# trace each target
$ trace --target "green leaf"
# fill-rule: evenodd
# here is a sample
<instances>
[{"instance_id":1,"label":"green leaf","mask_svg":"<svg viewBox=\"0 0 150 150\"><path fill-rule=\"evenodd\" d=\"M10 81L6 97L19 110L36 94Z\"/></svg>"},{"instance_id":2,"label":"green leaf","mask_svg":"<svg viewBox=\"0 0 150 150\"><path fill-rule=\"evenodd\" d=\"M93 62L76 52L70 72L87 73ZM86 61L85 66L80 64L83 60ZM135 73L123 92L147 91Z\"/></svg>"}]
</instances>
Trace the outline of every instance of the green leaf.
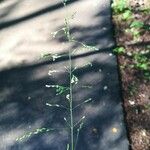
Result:
<instances>
[{"instance_id":1,"label":"green leaf","mask_svg":"<svg viewBox=\"0 0 150 150\"><path fill-rule=\"evenodd\" d=\"M125 0L120 0L119 4L118 2L118 7L120 11L123 11L126 7L126 5L124 4L126 4Z\"/></svg>"},{"instance_id":2,"label":"green leaf","mask_svg":"<svg viewBox=\"0 0 150 150\"><path fill-rule=\"evenodd\" d=\"M143 27L144 29L149 31L150 29L150 25L144 25Z\"/></svg>"},{"instance_id":3,"label":"green leaf","mask_svg":"<svg viewBox=\"0 0 150 150\"><path fill-rule=\"evenodd\" d=\"M143 70L147 70L148 68L148 64L144 63L142 64L137 64L138 67Z\"/></svg>"},{"instance_id":4,"label":"green leaf","mask_svg":"<svg viewBox=\"0 0 150 150\"><path fill-rule=\"evenodd\" d=\"M125 53L125 48L123 47L118 47L113 50L113 51L119 54Z\"/></svg>"},{"instance_id":5,"label":"green leaf","mask_svg":"<svg viewBox=\"0 0 150 150\"><path fill-rule=\"evenodd\" d=\"M140 34L140 32L136 30L134 30L133 33L134 36L139 36Z\"/></svg>"},{"instance_id":6,"label":"green leaf","mask_svg":"<svg viewBox=\"0 0 150 150\"><path fill-rule=\"evenodd\" d=\"M132 12L130 10L126 10L122 15L122 19L125 20L127 20L133 18Z\"/></svg>"},{"instance_id":7,"label":"green leaf","mask_svg":"<svg viewBox=\"0 0 150 150\"><path fill-rule=\"evenodd\" d=\"M130 26L130 28L142 28L144 25L144 23L139 21L133 21Z\"/></svg>"},{"instance_id":8,"label":"green leaf","mask_svg":"<svg viewBox=\"0 0 150 150\"><path fill-rule=\"evenodd\" d=\"M120 13L124 11L126 8L127 10L126 0L114 0L112 6L114 14L115 13Z\"/></svg>"}]
</instances>

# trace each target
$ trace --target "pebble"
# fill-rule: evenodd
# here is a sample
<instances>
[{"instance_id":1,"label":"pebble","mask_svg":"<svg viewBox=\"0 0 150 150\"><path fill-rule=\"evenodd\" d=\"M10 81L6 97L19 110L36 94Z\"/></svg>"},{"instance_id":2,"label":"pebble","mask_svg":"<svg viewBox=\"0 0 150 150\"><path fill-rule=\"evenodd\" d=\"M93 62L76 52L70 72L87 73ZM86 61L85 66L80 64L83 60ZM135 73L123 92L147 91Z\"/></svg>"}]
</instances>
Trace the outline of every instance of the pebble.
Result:
<instances>
[{"instance_id":1,"label":"pebble","mask_svg":"<svg viewBox=\"0 0 150 150\"><path fill-rule=\"evenodd\" d=\"M29 96L28 99L29 100L32 98Z\"/></svg>"},{"instance_id":2,"label":"pebble","mask_svg":"<svg viewBox=\"0 0 150 150\"><path fill-rule=\"evenodd\" d=\"M102 72L102 69L99 69L99 72Z\"/></svg>"},{"instance_id":3,"label":"pebble","mask_svg":"<svg viewBox=\"0 0 150 150\"><path fill-rule=\"evenodd\" d=\"M134 105L136 103L133 101L129 100L130 105Z\"/></svg>"},{"instance_id":4,"label":"pebble","mask_svg":"<svg viewBox=\"0 0 150 150\"><path fill-rule=\"evenodd\" d=\"M142 135L145 136L146 136L146 131L144 130L142 130Z\"/></svg>"},{"instance_id":5,"label":"pebble","mask_svg":"<svg viewBox=\"0 0 150 150\"><path fill-rule=\"evenodd\" d=\"M115 133L119 132L118 131L118 129L116 128L112 128L112 132Z\"/></svg>"},{"instance_id":6,"label":"pebble","mask_svg":"<svg viewBox=\"0 0 150 150\"><path fill-rule=\"evenodd\" d=\"M103 89L106 90L109 88L106 86L105 85Z\"/></svg>"},{"instance_id":7,"label":"pebble","mask_svg":"<svg viewBox=\"0 0 150 150\"><path fill-rule=\"evenodd\" d=\"M112 56L114 54L110 53L109 52L109 56Z\"/></svg>"},{"instance_id":8,"label":"pebble","mask_svg":"<svg viewBox=\"0 0 150 150\"><path fill-rule=\"evenodd\" d=\"M129 56L132 56L132 53L131 52L127 52L128 57Z\"/></svg>"}]
</instances>

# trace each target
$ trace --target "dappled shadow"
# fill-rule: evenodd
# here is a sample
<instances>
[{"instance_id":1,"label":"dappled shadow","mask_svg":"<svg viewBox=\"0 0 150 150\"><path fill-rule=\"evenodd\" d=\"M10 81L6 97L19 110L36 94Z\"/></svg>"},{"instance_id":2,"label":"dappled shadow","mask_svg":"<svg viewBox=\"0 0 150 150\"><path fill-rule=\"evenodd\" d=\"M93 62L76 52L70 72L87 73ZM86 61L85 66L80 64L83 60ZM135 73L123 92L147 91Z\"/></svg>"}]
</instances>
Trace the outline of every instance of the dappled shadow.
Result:
<instances>
[{"instance_id":1,"label":"dappled shadow","mask_svg":"<svg viewBox=\"0 0 150 150\"><path fill-rule=\"evenodd\" d=\"M90 19L91 19L89 16L89 20L88 24L83 25L85 26L78 24L80 25L72 25L71 23L70 30L70 31L72 35L75 40L86 44L88 45L95 46L101 51L111 51L109 52L113 51L111 50L115 45L113 38L113 26L111 20L111 14L109 6L101 9L97 14L97 11L95 15L94 12L92 17L95 18L95 23L93 24ZM63 34L61 34L55 39L57 40L61 43L64 42L68 41L67 40ZM79 49L80 52L81 46L81 45L75 42L76 43L72 43L71 48L72 49ZM61 25L56 31L63 28L64 26L65 25ZM76 14L75 17L69 22L74 22L75 19L76 21ZM77 18L78 20L78 15Z\"/></svg>"},{"instance_id":2,"label":"dappled shadow","mask_svg":"<svg viewBox=\"0 0 150 150\"><path fill-rule=\"evenodd\" d=\"M18 1L14 1L14 2L10 4L6 7L2 7L1 11L0 12L0 19L4 18L5 17L10 13L14 11L13 10L17 7L20 2Z\"/></svg>"},{"instance_id":3,"label":"dappled shadow","mask_svg":"<svg viewBox=\"0 0 150 150\"><path fill-rule=\"evenodd\" d=\"M58 108L49 108L45 102L61 104L67 106L67 101L65 100L65 96L56 96L54 89L48 89L44 86L47 84L54 84L67 85L69 78L65 72L58 73L53 77L46 76L50 65L50 68L61 70L67 65L68 61L59 61L61 62L50 63L49 65L33 66L17 69L12 69L0 72L1 86L0 85L1 93L1 100L0 104L1 108L1 139L3 139L13 135L12 139L14 143L6 149L24 149L29 146L29 149L64 149L68 141L68 133L64 130L57 131L38 135L31 136L28 140L24 139L20 144L15 144L15 138L22 135L27 132L43 127L48 128L65 128L66 126L63 118L68 116L65 111ZM79 140L78 149L95 149L101 148L112 147L112 144L106 146L105 143L112 141L116 149L117 143L115 144L113 140L119 140L120 137L124 136L121 123L123 118L121 114L119 113L121 109L119 93L118 88L114 89L114 87L118 87L118 83L115 79L117 74L116 75L115 61L112 65L109 54L100 54L104 57L101 61L99 58L99 54L90 54L92 55L80 57L73 59L73 62L75 66L83 65L87 61L82 61L88 59L93 64L92 67L79 67L79 70L76 70L74 74L79 77L79 84L74 87L74 105L76 105L88 98L92 98L93 102L87 104L75 110L74 115L76 121L80 119L84 115L87 117ZM83 84L92 86L92 89L87 89L81 88ZM118 129L118 133L114 134L112 131L113 126ZM108 88L105 92L104 88L107 84ZM41 72L45 74L40 77ZM80 146L84 143L85 147ZM57 141L55 140L57 135ZM93 131L95 128L96 132ZM112 57L113 60L115 57Z\"/></svg>"},{"instance_id":4,"label":"dappled shadow","mask_svg":"<svg viewBox=\"0 0 150 150\"><path fill-rule=\"evenodd\" d=\"M38 17L47 13L50 13L52 11L56 11L58 9L62 8L63 6L62 2L58 2L60 3L56 3L56 4L51 6L51 5L47 7L32 13L21 17L17 18L13 20L5 21L0 23L0 30L1 30L8 27L12 26L27 20L32 19L36 17ZM5 14L5 15L9 13L11 13L11 8L8 8L8 10ZM68 5L72 3L72 2L79 1L77 0L72 0L68 2ZM12 9L13 7L13 5L15 6L15 4L14 4L12 5ZM4 15L0 16L0 17L4 17Z\"/></svg>"},{"instance_id":5,"label":"dappled shadow","mask_svg":"<svg viewBox=\"0 0 150 150\"><path fill-rule=\"evenodd\" d=\"M23 65L5 70L0 71L0 78L1 82L0 87L0 126L1 140L3 144L0 149L5 150L35 150L33 149L40 150L66 150L66 146L70 140L70 135L64 117L69 118L68 112L64 109L47 107L45 103L58 104L68 107L68 102L66 99L67 92L62 95L56 95L54 88L47 88L46 85L59 85L68 86L69 82L69 77L67 72L65 72L65 68L68 67L68 56L66 56L52 61L50 60ZM126 139L126 134L123 117L119 82L116 57L111 52L114 45L112 34L112 25L110 19L110 11L109 7L105 7L91 16L92 19L96 18L96 23L92 25L89 20L83 25L75 25L71 26L71 31L77 41L96 46L100 51L87 51L85 50L81 53L76 54L72 57L73 67L79 68L74 71L74 74L79 80L78 84L74 85L73 92L73 103L74 107L91 97L92 101L74 109L74 121L77 122L85 115L85 119L83 127L79 135L79 139L77 145L77 150L96 150L100 149L105 150L128 150L128 143ZM0 25L1 29L40 15L62 7L62 4L58 4L38 11L34 13L12 21ZM35 131L38 128L57 129L48 132L37 134L31 134L27 139L23 137L21 142L17 142L16 138L21 137L25 134ZM71 43L66 51L70 49L81 48L81 46L76 43ZM56 38L57 43L66 42L64 38L61 35ZM58 70L55 75L48 76L48 70ZM76 126L74 137L76 139L77 130ZM85 65L89 63L93 65Z\"/></svg>"}]
</instances>

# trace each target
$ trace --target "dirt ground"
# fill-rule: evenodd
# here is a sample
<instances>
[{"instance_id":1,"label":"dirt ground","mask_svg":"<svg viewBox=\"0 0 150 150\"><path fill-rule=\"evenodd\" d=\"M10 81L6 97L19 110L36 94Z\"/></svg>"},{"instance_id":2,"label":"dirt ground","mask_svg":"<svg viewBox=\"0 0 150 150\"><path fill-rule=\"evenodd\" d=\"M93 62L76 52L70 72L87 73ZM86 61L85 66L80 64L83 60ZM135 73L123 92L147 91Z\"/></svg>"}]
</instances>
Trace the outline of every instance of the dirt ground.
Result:
<instances>
[{"instance_id":1,"label":"dirt ground","mask_svg":"<svg viewBox=\"0 0 150 150\"><path fill-rule=\"evenodd\" d=\"M150 53L150 49L148 48L150 45L150 31L148 30L141 29L140 34L139 40L135 42L132 37L130 33L126 33L125 30L129 28L129 21L119 21L117 16L114 15L113 18L115 26L116 31L115 32L116 37L117 45L122 46L125 48L125 53L121 54L118 55L118 59L120 67L120 70L122 82L123 95L124 99L124 104L126 116L127 125L131 147L132 150L150 150L150 80L144 76L144 71L136 68L130 67L135 63L132 57L132 54L136 52L139 53L144 52L146 51L148 55L147 57L149 60ZM150 16L147 14L138 10L139 6L147 7L148 1L140 1L140 5L139 3L135 1L131 1L130 6L133 6L132 7L134 11L134 18L138 21L142 22L145 24L150 25ZM149 69L147 69L147 72L149 72Z\"/></svg>"}]
</instances>

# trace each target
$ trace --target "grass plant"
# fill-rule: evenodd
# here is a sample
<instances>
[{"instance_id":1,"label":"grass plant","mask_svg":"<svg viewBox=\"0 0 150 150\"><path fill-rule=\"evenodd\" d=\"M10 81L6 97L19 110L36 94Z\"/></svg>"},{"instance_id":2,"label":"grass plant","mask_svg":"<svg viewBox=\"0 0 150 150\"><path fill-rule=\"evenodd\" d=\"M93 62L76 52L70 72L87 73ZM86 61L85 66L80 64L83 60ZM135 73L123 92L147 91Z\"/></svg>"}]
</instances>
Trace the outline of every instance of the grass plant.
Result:
<instances>
[{"instance_id":1,"label":"grass plant","mask_svg":"<svg viewBox=\"0 0 150 150\"><path fill-rule=\"evenodd\" d=\"M73 90L75 85L78 84L79 80L77 76L74 73L74 71L78 69L76 66L73 66L72 61L72 56L75 54L76 50L77 49L71 50L71 48L68 52L68 53L62 55L56 54L44 54L43 56L44 58L47 57L51 59L52 61L56 61L59 58L68 56L68 64L67 68L66 65L64 68L67 73L69 77L69 84L68 86L58 85L46 85L47 88L54 88L56 92L56 96L59 95L65 95L66 99L67 103L68 101L68 105L67 107L59 104L57 102L56 104L48 103L47 101L46 106L51 107L49 108L56 107L61 109L65 109L69 115L69 117L63 117L65 122L66 122L66 125L69 129L70 140L66 146L66 150L75 150L77 149L77 145L80 132L84 124L84 119L85 121L86 116L83 115L77 122L74 120L74 116L73 114L75 109L83 105L92 101L92 100L93 99L89 98L80 103L75 106L73 104L74 99L73 98ZM79 44L81 47L92 51L95 50L99 50L94 46L92 46L88 45L76 40L75 39L71 34L70 29L70 24L69 22L71 17L67 15L64 22L65 22L64 27L57 31L51 34L55 38L56 35L60 33L58 32L63 32L65 37L69 43L71 42ZM22 141L27 138L31 137L33 135L40 133L49 132L57 129L52 128L48 129L46 128L42 128L40 129L36 129L35 131L31 132L28 133L16 139L18 141ZM59 72L59 70L49 70L49 73L48 73L50 76L56 73L57 72ZM63 0L63 4L66 10L67 3L67 0ZM87 86L83 85L82 86L81 88L91 88L91 86L85 85ZM84 65L87 66L92 67L92 63L88 63Z\"/></svg>"}]
</instances>

